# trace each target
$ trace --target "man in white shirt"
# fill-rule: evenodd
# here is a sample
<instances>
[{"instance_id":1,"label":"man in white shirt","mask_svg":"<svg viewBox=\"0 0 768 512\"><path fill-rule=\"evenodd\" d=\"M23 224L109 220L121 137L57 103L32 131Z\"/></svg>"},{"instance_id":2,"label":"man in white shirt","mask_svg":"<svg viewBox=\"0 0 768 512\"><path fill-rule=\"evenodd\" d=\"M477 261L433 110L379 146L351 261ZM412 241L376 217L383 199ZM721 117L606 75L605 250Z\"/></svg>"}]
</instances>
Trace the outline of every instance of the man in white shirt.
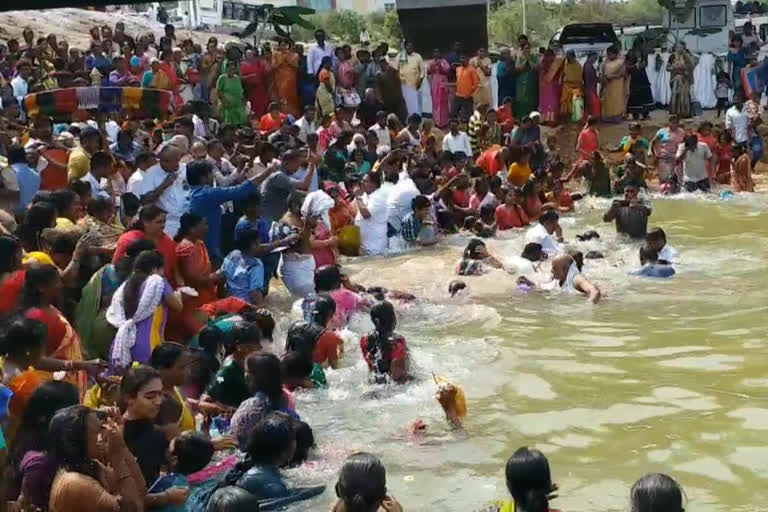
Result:
<instances>
[{"instance_id":1,"label":"man in white shirt","mask_svg":"<svg viewBox=\"0 0 768 512\"><path fill-rule=\"evenodd\" d=\"M157 158L151 153L147 152L143 152L136 156L136 163L137 169L130 176L126 186L128 191L131 192L137 188L139 183L143 180L146 171L157 163Z\"/></svg>"},{"instance_id":2,"label":"man in white shirt","mask_svg":"<svg viewBox=\"0 0 768 512\"><path fill-rule=\"evenodd\" d=\"M442 149L451 153L460 152L458 151L464 152L467 157L472 157L473 155L472 149L469 137L466 132L459 131L458 126L458 119L452 118L449 122L449 132L444 137L442 143Z\"/></svg>"},{"instance_id":3,"label":"man in white shirt","mask_svg":"<svg viewBox=\"0 0 768 512\"><path fill-rule=\"evenodd\" d=\"M391 148L392 146L391 136L389 130L386 124L387 118L387 113L384 111L380 111L376 113L377 122L369 128L369 131L373 132L377 135L378 144L377 149L384 148L382 147Z\"/></svg>"},{"instance_id":4,"label":"man in white shirt","mask_svg":"<svg viewBox=\"0 0 768 512\"><path fill-rule=\"evenodd\" d=\"M559 215L553 210L549 210L541 214L538 223L527 231L525 238L526 243L537 243L541 245L543 251L550 257L562 251L557 242L562 242L562 230L559 224ZM553 233L557 238L553 237Z\"/></svg>"},{"instance_id":5,"label":"man in white shirt","mask_svg":"<svg viewBox=\"0 0 768 512\"><path fill-rule=\"evenodd\" d=\"M179 150L171 146L167 146L161 150L158 163L147 170L143 178L129 190L141 199L142 204L155 204L166 212L165 233L172 238L179 229L181 216L188 210L187 194L183 186L184 178L179 170L181 154Z\"/></svg>"},{"instance_id":6,"label":"man in white shirt","mask_svg":"<svg viewBox=\"0 0 768 512\"><path fill-rule=\"evenodd\" d=\"M547 255L540 244L535 242L528 242L525 246L520 256L515 255L511 257L504 262L504 269L508 272L518 275L518 283L525 284L540 284L545 278L542 272L538 272L538 267L543 261L547 259Z\"/></svg>"},{"instance_id":7,"label":"man in white shirt","mask_svg":"<svg viewBox=\"0 0 768 512\"><path fill-rule=\"evenodd\" d=\"M25 60L20 61L17 69L18 73L16 77L11 80L11 84L13 96L20 102L28 93L28 80L32 71L31 64Z\"/></svg>"},{"instance_id":8,"label":"man in white shirt","mask_svg":"<svg viewBox=\"0 0 768 512\"><path fill-rule=\"evenodd\" d=\"M725 117L725 127L730 133L735 143L747 143L749 140L749 118L743 107L743 98L740 96L736 96L734 105L731 108L727 110Z\"/></svg>"},{"instance_id":9,"label":"man in white shirt","mask_svg":"<svg viewBox=\"0 0 768 512\"><path fill-rule=\"evenodd\" d=\"M689 192L693 192L698 189L708 193L710 187L710 182L708 168L715 169L719 161L712 153L708 146L704 143L700 142L695 134L691 134L686 136L683 143L679 145L676 156L677 160L682 162L683 172L683 182L685 189Z\"/></svg>"},{"instance_id":10,"label":"man in white shirt","mask_svg":"<svg viewBox=\"0 0 768 512\"><path fill-rule=\"evenodd\" d=\"M309 50L307 61L307 72L312 76L316 75L320 67L323 58L326 57L334 58L334 49L332 45L326 43L326 35L324 29L319 29L315 31L315 36L317 44Z\"/></svg>"},{"instance_id":11,"label":"man in white shirt","mask_svg":"<svg viewBox=\"0 0 768 512\"><path fill-rule=\"evenodd\" d=\"M392 189L387 200L388 216L388 223L396 234L400 232L402 222L406 215L412 212L412 200L421 193L412 178L407 173L403 173Z\"/></svg>"},{"instance_id":12,"label":"man in white shirt","mask_svg":"<svg viewBox=\"0 0 768 512\"><path fill-rule=\"evenodd\" d=\"M317 127L315 123L316 110L314 106L308 106L305 108L304 115L295 122L295 125L299 127L299 132L297 138L306 145L308 135L316 132Z\"/></svg>"},{"instance_id":13,"label":"man in white shirt","mask_svg":"<svg viewBox=\"0 0 768 512\"><path fill-rule=\"evenodd\" d=\"M100 151L93 154L89 171L81 180L89 183L91 187L91 194L94 198L98 197L106 199L110 199L111 195L109 188L109 184L108 177L111 172L113 163L112 157L109 153Z\"/></svg>"}]
</instances>

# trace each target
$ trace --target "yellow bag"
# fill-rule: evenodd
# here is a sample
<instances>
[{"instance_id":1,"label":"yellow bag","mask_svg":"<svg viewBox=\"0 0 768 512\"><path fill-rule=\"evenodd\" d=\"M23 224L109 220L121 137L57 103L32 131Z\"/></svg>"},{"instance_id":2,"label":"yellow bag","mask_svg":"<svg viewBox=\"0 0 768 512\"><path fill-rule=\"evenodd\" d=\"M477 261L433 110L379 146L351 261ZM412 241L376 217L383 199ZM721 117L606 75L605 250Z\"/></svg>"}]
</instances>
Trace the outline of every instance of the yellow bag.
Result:
<instances>
[{"instance_id":1,"label":"yellow bag","mask_svg":"<svg viewBox=\"0 0 768 512\"><path fill-rule=\"evenodd\" d=\"M340 253L346 256L360 256L361 239L360 228L355 225L349 225L341 228L338 237L338 245Z\"/></svg>"},{"instance_id":2,"label":"yellow bag","mask_svg":"<svg viewBox=\"0 0 768 512\"><path fill-rule=\"evenodd\" d=\"M467 414L467 408L465 395L462 388L454 383L449 381L444 378L439 376L435 376L435 381L438 386L445 385L451 385L456 388L456 393L454 402L454 406L457 414L459 418L464 418Z\"/></svg>"}]
</instances>

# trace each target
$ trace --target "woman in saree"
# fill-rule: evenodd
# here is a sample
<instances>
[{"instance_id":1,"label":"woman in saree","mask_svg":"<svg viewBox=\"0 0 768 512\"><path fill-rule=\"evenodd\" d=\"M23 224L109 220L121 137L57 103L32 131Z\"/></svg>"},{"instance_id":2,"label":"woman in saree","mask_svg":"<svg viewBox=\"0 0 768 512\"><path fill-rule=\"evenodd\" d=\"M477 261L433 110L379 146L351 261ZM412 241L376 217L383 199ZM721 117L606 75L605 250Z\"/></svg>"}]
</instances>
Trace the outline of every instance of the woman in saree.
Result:
<instances>
[{"instance_id":1,"label":"woman in saree","mask_svg":"<svg viewBox=\"0 0 768 512\"><path fill-rule=\"evenodd\" d=\"M0 235L0 315L4 317L10 314L16 307L16 301L24 284L24 280L25 272L22 267L22 248L21 244L17 238L11 235Z\"/></svg>"},{"instance_id":2,"label":"woman in saree","mask_svg":"<svg viewBox=\"0 0 768 512\"><path fill-rule=\"evenodd\" d=\"M303 297L315 291L314 277L315 267L315 261L311 247L311 240L318 218L310 216L303 217L301 210L305 195L298 191L294 191L288 198L288 210L281 219L273 224L270 235L272 242L282 241L289 247L283 254L279 271L285 286L292 295L299 297Z\"/></svg>"},{"instance_id":3,"label":"woman in saree","mask_svg":"<svg viewBox=\"0 0 768 512\"><path fill-rule=\"evenodd\" d=\"M243 87L240 77L236 73L238 65L234 62L228 62L226 69L226 73L221 75L217 80L216 89L219 101L219 114L223 125L241 126L247 124L247 118L245 110L245 103Z\"/></svg>"},{"instance_id":4,"label":"woman in saree","mask_svg":"<svg viewBox=\"0 0 768 512\"><path fill-rule=\"evenodd\" d=\"M539 70L539 110L541 114L541 123L547 125L554 125L558 124L561 98L561 85L564 57L556 57L553 50L547 49L544 54Z\"/></svg>"},{"instance_id":5,"label":"woman in saree","mask_svg":"<svg viewBox=\"0 0 768 512\"><path fill-rule=\"evenodd\" d=\"M145 72L142 78L142 87L155 89L170 90L172 89L172 83L170 78L167 74L161 67L160 61L156 58L152 58L150 61L150 70L146 71Z\"/></svg>"},{"instance_id":6,"label":"woman in saree","mask_svg":"<svg viewBox=\"0 0 768 512\"><path fill-rule=\"evenodd\" d=\"M671 89L672 93L670 107L670 113L675 114L680 118L686 118L691 117L691 88L693 77L694 64L692 58L683 45L680 43L676 46L675 52L670 58L667 68L671 75Z\"/></svg>"},{"instance_id":7,"label":"woman in saree","mask_svg":"<svg viewBox=\"0 0 768 512\"><path fill-rule=\"evenodd\" d=\"M361 102L360 96L357 90L357 75L356 64L351 55L351 50L347 45L339 50L340 60L337 71L336 103L348 112L350 118Z\"/></svg>"},{"instance_id":8,"label":"woman in saree","mask_svg":"<svg viewBox=\"0 0 768 512\"><path fill-rule=\"evenodd\" d=\"M657 172L660 184L675 184L677 179L676 160L676 156L679 145L683 142L685 131L680 127L678 115L670 114L668 127L661 128L657 132L650 143L652 153L656 160L656 164Z\"/></svg>"},{"instance_id":9,"label":"woman in saree","mask_svg":"<svg viewBox=\"0 0 768 512\"><path fill-rule=\"evenodd\" d=\"M626 67L624 58L619 55L619 49L615 46L611 46L606 51L606 59L603 65L603 82L601 91L602 99L602 111L603 121L609 123L618 123L623 121L626 113L627 95Z\"/></svg>"},{"instance_id":10,"label":"woman in saree","mask_svg":"<svg viewBox=\"0 0 768 512\"><path fill-rule=\"evenodd\" d=\"M119 372L126 370L135 362L142 364L149 363L152 350L164 341L164 332L169 308L179 313L183 308L181 292L173 290L169 282L163 276L163 266L162 255L155 250L141 252L135 259L133 270L130 275L114 294L106 314L107 321L117 329L110 351L110 360L115 370Z\"/></svg>"},{"instance_id":11,"label":"woman in saree","mask_svg":"<svg viewBox=\"0 0 768 512\"><path fill-rule=\"evenodd\" d=\"M176 64L174 60L174 56L173 51L165 50L161 54L161 59L159 64L159 68L168 78L170 87L166 88L172 92L174 104L179 107L183 106L183 101L179 93L179 78L177 72Z\"/></svg>"},{"instance_id":12,"label":"woman in saree","mask_svg":"<svg viewBox=\"0 0 768 512\"><path fill-rule=\"evenodd\" d=\"M272 71L271 66L264 56L259 56L255 50L246 50L244 59L240 64L240 74L241 80L251 106L251 113L258 118L259 118L267 112L267 108L270 102L269 87Z\"/></svg>"},{"instance_id":13,"label":"woman in saree","mask_svg":"<svg viewBox=\"0 0 768 512\"><path fill-rule=\"evenodd\" d=\"M201 85L203 86L203 96L207 102L211 96L211 92L215 87L220 71L220 66L224 56L218 47L218 41L212 37L207 44L207 51L203 56L200 65L200 71L203 73Z\"/></svg>"},{"instance_id":14,"label":"woman in saree","mask_svg":"<svg viewBox=\"0 0 768 512\"><path fill-rule=\"evenodd\" d=\"M0 354L3 358L2 384L14 393L8 405L8 409L12 418L18 421L21 417L29 399L36 389L44 382L50 379L50 375L36 370L42 357L46 354L47 331L45 325L38 321L16 316L5 328L4 336L0 342Z\"/></svg>"},{"instance_id":15,"label":"woman in saree","mask_svg":"<svg viewBox=\"0 0 768 512\"><path fill-rule=\"evenodd\" d=\"M439 49L433 49L433 57L427 69L427 73L430 80L430 86L432 101L432 118L435 126L442 129L447 126L449 118L449 101L448 78L451 69L450 65L440 54Z\"/></svg>"},{"instance_id":16,"label":"woman in saree","mask_svg":"<svg viewBox=\"0 0 768 512\"><path fill-rule=\"evenodd\" d=\"M204 241L207 231L207 224L204 218L195 214L187 213L182 216L180 228L176 236L177 272L186 285L192 288L197 292L197 296L185 296L183 311L178 315L172 315L170 320L166 338L171 341L183 342L198 332L206 323L208 316L198 308L204 305L216 301L218 296L217 291L218 284L223 281L223 273L214 271Z\"/></svg>"},{"instance_id":17,"label":"woman in saree","mask_svg":"<svg viewBox=\"0 0 768 512\"><path fill-rule=\"evenodd\" d=\"M25 283L19 300L20 310L26 318L36 320L46 325L47 334L46 356L41 359L38 369L50 372L66 371L65 379L77 387L82 401L87 390L87 374L98 374L107 368L101 360L84 361L80 339L78 334L59 310L51 304L61 295L62 280L56 267L51 265L41 265L27 269L25 276Z\"/></svg>"},{"instance_id":18,"label":"woman in saree","mask_svg":"<svg viewBox=\"0 0 768 512\"><path fill-rule=\"evenodd\" d=\"M118 259L116 264L110 263L104 266L94 274L82 290L81 297L75 310L75 327L80 336L85 357L92 358L108 359L110 346L117 330L107 321L106 312L111 303L114 293L130 274L134 261L140 252L147 250L155 250L155 244L148 239L138 239L130 245L124 255Z\"/></svg>"},{"instance_id":19,"label":"woman in saree","mask_svg":"<svg viewBox=\"0 0 768 512\"><path fill-rule=\"evenodd\" d=\"M642 60L639 61L636 55L632 54L627 56L627 71L629 78L629 88L628 111L636 121L641 117L647 119L650 111L654 108L655 104L652 93L651 85L645 68L642 64Z\"/></svg>"},{"instance_id":20,"label":"woman in saree","mask_svg":"<svg viewBox=\"0 0 768 512\"><path fill-rule=\"evenodd\" d=\"M566 53L566 61L563 68L563 83L561 95L560 108L561 119L570 121L572 117L574 97L584 96L583 68L577 59L574 51L570 50Z\"/></svg>"},{"instance_id":21,"label":"woman in saree","mask_svg":"<svg viewBox=\"0 0 768 512\"><path fill-rule=\"evenodd\" d=\"M585 114L599 119L601 116L601 110L600 99L598 93L598 88L599 80L597 71L595 65L597 58L597 54L591 51L588 56L583 67L583 79L585 107Z\"/></svg>"},{"instance_id":22,"label":"woman in saree","mask_svg":"<svg viewBox=\"0 0 768 512\"><path fill-rule=\"evenodd\" d=\"M538 68L539 64L537 56L531 54L531 48L529 43L524 43L521 48L521 55L517 58L515 66L516 75L516 84L514 108L514 113L516 118L521 119L527 116L538 107Z\"/></svg>"},{"instance_id":23,"label":"woman in saree","mask_svg":"<svg viewBox=\"0 0 768 512\"><path fill-rule=\"evenodd\" d=\"M336 79L331 69L332 61L330 57L323 57L317 77L319 84L316 93L315 103L318 119L326 115L331 116L335 114L335 99Z\"/></svg>"},{"instance_id":24,"label":"woman in saree","mask_svg":"<svg viewBox=\"0 0 768 512\"><path fill-rule=\"evenodd\" d=\"M164 231L166 215L162 209L155 205L148 205L141 208L138 220L118 240L111 263L115 265L127 254L128 250L136 241L144 239L152 242L154 246L164 257L165 276L173 285L182 286L175 273L176 253L176 243Z\"/></svg>"},{"instance_id":25,"label":"woman in saree","mask_svg":"<svg viewBox=\"0 0 768 512\"><path fill-rule=\"evenodd\" d=\"M297 119L301 116L301 112L298 95L298 76L299 56L290 48L288 40L284 38L280 40L277 50L272 53L272 63L274 90L277 95L286 102L287 107L286 111Z\"/></svg>"}]
</instances>

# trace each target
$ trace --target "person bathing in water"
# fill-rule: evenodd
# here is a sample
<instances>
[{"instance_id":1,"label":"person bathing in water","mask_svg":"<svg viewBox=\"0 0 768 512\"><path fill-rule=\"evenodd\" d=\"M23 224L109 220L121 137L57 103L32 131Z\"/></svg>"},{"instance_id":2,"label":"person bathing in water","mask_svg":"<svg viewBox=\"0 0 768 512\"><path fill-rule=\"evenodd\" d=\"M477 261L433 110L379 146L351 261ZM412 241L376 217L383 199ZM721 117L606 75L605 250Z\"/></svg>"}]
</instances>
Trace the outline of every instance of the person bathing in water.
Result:
<instances>
[{"instance_id":1,"label":"person bathing in water","mask_svg":"<svg viewBox=\"0 0 768 512\"><path fill-rule=\"evenodd\" d=\"M666 235L662 228L657 227L650 230L646 235L645 240L646 244L658 254L658 261L661 263L671 264L677 261L679 255L677 250L668 245Z\"/></svg>"},{"instance_id":2,"label":"person bathing in water","mask_svg":"<svg viewBox=\"0 0 768 512\"><path fill-rule=\"evenodd\" d=\"M639 253L641 268L630 273L637 276L659 278L668 278L674 275L675 271L671 264L660 263L657 251L645 242L640 248Z\"/></svg>"},{"instance_id":3,"label":"person bathing in water","mask_svg":"<svg viewBox=\"0 0 768 512\"><path fill-rule=\"evenodd\" d=\"M394 306L390 302L382 301L374 305L369 312L375 329L360 338L360 345L362 354L369 368L373 381L377 383L384 383L390 381L396 383L404 383L412 379L409 372L408 350L404 337L394 332L397 322Z\"/></svg>"},{"instance_id":4,"label":"person bathing in water","mask_svg":"<svg viewBox=\"0 0 768 512\"><path fill-rule=\"evenodd\" d=\"M634 239L644 238L646 236L648 220L652 212L651 208L645 205L638 197L638 189L632 185L625 188L625 196L624 200L614 200L609 210L604 214L603 218L604 222L609 222L614 221L617 233L626 235Z\"/></svg>"},{"instance_id":5,"label":"person bathing in water","mask_svg":"<svg viewBox=\"0 0 768 512\"><path fill-rule=\"evenodd\" d=\"M560 254L553 259L552 264L552 276L559 289L570 292L574 291L587 296L592 303L597 303L601 298L601 293L600 289L586 278L579 270L574 258L568 254Z\"/></svg>"},{"instance_id":6,"label":"person bathing in water","mask_svg":"<svg viewBox=\"0 0 768 512\"><path fill-rule=\"evenodd\" d=\"M474 238L469 241L464 251L462 258L457 266L457 274L462 276L479 275L489 272L492 268L499 269L503 268L502 264L495 256L490 255L484 242L480 239Z\"/></svg>"},{"instance_id":7,"label":"person bathing in water","mask_svg":"<svg viewBox=\"0 0 768 512\"><path fill-rule=\"evenodd\" d=\"M541 245L543 251L549 256L553 256L562 250L558 244L563 242L562 228L559 223L559 214L553 210L548 210L539 216L539 223L528 230L525 237L526 243L537 243Z\"/></svg>"}]
</instances>

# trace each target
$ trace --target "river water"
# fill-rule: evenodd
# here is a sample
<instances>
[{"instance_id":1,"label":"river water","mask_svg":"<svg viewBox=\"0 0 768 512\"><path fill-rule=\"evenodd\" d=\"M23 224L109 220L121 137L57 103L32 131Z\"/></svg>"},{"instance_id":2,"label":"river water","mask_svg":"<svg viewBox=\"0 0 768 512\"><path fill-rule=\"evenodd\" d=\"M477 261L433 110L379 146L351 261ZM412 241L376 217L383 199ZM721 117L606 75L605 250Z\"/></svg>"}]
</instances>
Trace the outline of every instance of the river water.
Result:
<instances>
[{"instance_id":1,"label":"river water","mask_svg":"<svg viewBox=\"0 0 768 512\"><path fill-rule=\"evenodd\" d=\"M330 389L299 394L296 407L314 429L319 446L317 462L294 473L293 478L330 484L324 496L295 510L325 510L334 497L333 485L343 457L359 449L376 453L386 464L389 490L409 510L472 511L488 501L505 497L504 464L515 448L526 445L540 448L548 457L561 495L551 506L565 510L627 510L630 485L645 472L660 471L672 475L684 486L690 510L753 510L768 499L764 483L768 470L768 370L766 363L768 209L760 196L742 196L724 202L696 195L670 199L654 198L651 225L664 227L670 244L681 252L677 275L669 281L646 280L626 275L638 265L637 244L618 239L613 225L601 223L608 201L589 198L577 205L577 214L561 220L567 241L586 229L598 229L601 240L571 244L585 252L593 248L604 252L605 260L587 260L584 272L604 290L604 300L595 307L579 296L516 292L513 277L498 270L484 276L463 278L469 289L452 300L446 290L466 238L454 235L435 248L392 258L350 261L344 265L356 282L410 291L421 298L415 303L398 305L398 331L406 337L417 382L396 390L378 390L380 397L372 400L357 339L371 324L364 314L354 318L346 335L346 350L341 369L328 372ZM433 372L460 384L466 392L469 411L465 424L469 437L454 437L448 430L434 395ZM488 241L489 251L500 257L519 254L523 243L523 232ZM433 433L422 441L409 440L406 427L416 418L424 418Z\"/></svg>"}]
</instances>

